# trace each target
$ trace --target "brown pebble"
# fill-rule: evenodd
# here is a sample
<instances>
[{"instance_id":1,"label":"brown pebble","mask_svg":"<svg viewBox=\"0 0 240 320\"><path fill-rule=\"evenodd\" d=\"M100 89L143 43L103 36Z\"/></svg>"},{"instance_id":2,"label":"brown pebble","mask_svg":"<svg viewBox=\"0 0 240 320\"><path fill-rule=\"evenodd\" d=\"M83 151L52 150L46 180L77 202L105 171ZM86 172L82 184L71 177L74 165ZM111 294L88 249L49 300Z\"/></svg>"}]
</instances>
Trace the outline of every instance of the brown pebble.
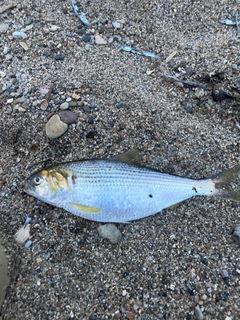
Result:
<instances>
[{"instance_id":1,"label":"brown pebble","mask_svg":"<svg viewBox=\"0 0 240 320\"><path fill-rule=\"evenodd\" d=\"M75 112L68 110L60 110L58 114L62 122L63 122L67 124L71 124L76 122L77 118L77 114Z\"/></svg>"},{"instance_id":2,"label":"brown pebble","mask_svg":"<svg viewBox=\"0 0 240 320\"><path fill-rule=\"evenodd\" d=\"M126 311L126 316L128 320L132 320L136 319L136 314L130 311Z\"/></svg>"}]
</instances>

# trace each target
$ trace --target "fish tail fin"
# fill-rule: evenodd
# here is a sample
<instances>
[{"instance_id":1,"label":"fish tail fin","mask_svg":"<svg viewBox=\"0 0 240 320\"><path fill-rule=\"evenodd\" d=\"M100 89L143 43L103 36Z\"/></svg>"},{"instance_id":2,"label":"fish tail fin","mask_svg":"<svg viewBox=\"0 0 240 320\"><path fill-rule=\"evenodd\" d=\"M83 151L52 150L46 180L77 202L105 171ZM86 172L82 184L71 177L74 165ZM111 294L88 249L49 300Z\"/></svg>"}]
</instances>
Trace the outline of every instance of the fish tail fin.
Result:
<instances>
[{"instance_id":1,"label":"fish tail fin","mask_svg":"<svg viewBox=\"0 0 240 320\"><path fill-rule=\"evenodd\" d=\"M214 194L215 196L219 196L232 200L240 202L240 190L236 191L230 188L229 184L238 178L240 178L240 164L236 166L219 174L212 178L213 183L214 181L215 187Z\"/></svg>"}]
</instances>

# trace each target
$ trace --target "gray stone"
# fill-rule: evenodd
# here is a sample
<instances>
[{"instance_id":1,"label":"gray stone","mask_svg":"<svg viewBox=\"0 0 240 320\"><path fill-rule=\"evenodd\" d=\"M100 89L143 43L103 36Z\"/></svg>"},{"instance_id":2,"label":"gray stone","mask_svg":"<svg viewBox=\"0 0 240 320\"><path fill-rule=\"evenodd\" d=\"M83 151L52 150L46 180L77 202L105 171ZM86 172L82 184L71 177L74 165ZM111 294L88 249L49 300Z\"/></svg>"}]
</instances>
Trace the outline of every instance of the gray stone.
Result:
<instances>
[{"instance_id":1,"label":"gray stone","mask_svg":"<svg viewBox=\"0 0 240 320\"><path fill-rule=\"evenodd\" d=\"M68 125L60 120L60 119L59 115L55 115L51 117L46 124L46 134L50 139L54 139L59 137L64 133L65 133L68 128Z\"/></svg>"},{"instance_id":2,"label":"gray stone","mask_svg":"<svg viewBox=\"0 0 240 320\"><path fill-rule=\"evenodd\" d=\"M95 35L95 43L98 45L106 45L107 43L107 41L99 35Z\"/></svg>"},{"instance_id":3,"label":"gray stone","mask_svg":"<svg viewBox=\"0 0 240 320\"><path fill-rule=\"evenodd\" d=\"M77 118L77 114L75 112L68 110L61 110L63 111L59 111L59 114L58 112L61 121L67 124L71 124L76 122Z\"/></svg>"},{"instance_id":4,"label":"gray stone","mask_svg":"<svg viewBox=\"0 0 240 320\"><path fill-rule=\"evenodd\" d=\"M201 310L199 306L196 306L195 309L195 315L197 319L198 320L203 320L203 315Z\"/></svg>"},{"instance_id":5,"label":"gray stone","mask_svg":"<svg viewBox=\"0 0 240 320\"><path fill-rule=\"evenodd\" d=\"M98 231L101 237L108 239L111 243L115 244L119 243L122 239L122 237L121 233L117 227L114 224L110 223L108 224L102 225L98 227Z\"/></svg>"},{"instance_id":6,"label":"gray stone","mask_svg":"<svg viewBox=\"0 0 240 320\"><path fill-rule=\"evenodd\" d=\"M69 103L67 102L65 102L61 104L60 107L61 110L65 110L69 108Z\"/></svg>"}]
</instances>

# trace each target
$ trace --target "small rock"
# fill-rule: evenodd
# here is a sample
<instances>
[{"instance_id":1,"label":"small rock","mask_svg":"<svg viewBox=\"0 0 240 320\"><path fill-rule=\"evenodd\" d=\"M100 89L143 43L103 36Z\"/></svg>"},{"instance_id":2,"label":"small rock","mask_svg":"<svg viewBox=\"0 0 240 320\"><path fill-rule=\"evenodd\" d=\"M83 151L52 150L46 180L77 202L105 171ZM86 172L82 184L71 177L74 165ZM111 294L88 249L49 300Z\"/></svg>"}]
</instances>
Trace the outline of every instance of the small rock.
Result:
<instances>
[{"instance_id":1,"label":"small rock","mask_svg":"<svg viewBox=\"0 0 240 320\"><path fill-rule=\"evenodd\" d=\"M228 271L225 269L224 268L221 272L222 277L224 278L228 278L229 276Z\"/></svg>"},{"instance_id":2,"label":"small rock","mask_svg":"<svg viewBox=\"0 0 240 320\"><path fill-rule=\"evenodd\" d=\"M123 27L122 23L121 23L117 20L116 20L112 22L113 27L116 29L121 29Z\"/></svg>"},{"instance_id":3,"label":"small rock","mask_svg":"<svg viewBox=\"0 0 240 320\"><path fill-rule=\"evenodd\" d=\"M95 43L98 45L106 45L107 43L107 41L99 35L95 35Z\"/></svg>"},{"instance_id":4,"label":"small rock","mask_svg":"<svg viewBox=\"0 0 240 320\"><path fill-rule=\"evenodd\" d=\"M136 314L132 312L127 310L126 312L126 316L128 320L135 320L137 318Z\"/></svg>"},{"instance_id":5,"label":"small rock","mask_svg":"<svg viewBox=\"0 0 240 320\"><path fill-rule=\"evenodd\" d=\"M5 55L8 53L9 49L7 46L4 46L3 53Z\"/></svg>"},{"instance_id":6,"label":"small rock","mask_svg":"<svg viewBox=\"0 0 240 320\"><path fill-rule=\"evenodd\" d=\"M58 30L60 28L58 26L54 25L53 24L50 28L50 31L54 31L53 32Z\"/></svg>"},{"instance_id":7,"label":"small rock","mask_svg":"<svg viewBox=\"0 0 240 320\"><path fill-rule=\"evenodd\" d=\"M47 108L48 106L48 101L45 99L43 99L40 103L39 108L40 106L40 110L41 108L44 112Z\"/></svg>"},{"instance_id":8,"label":"small rock","mask_svg":"<svg viewBox=\"0 0 240 320\"><path fill-rule=\"evenodd\" d=\"M122 102L118 102L120 103L117 103L117 108L119 109L123 107L123 103Z\"/></svg>"},{"instance_id":9,"label":"small rock","mask_svg":"<svg viewBox=\"0 0 240 320\"><path fill-rule=\"evenodd\" d=\"M44 27L42 30L44 34L48 34L50 30L49 29Z\"/></svg>"},{"instance_id":10,"label":"small rock","mask_svg":"<svg viewBox=\"0 0 240 320\"><path fill-rule=\"evenodd\" d=\"M186 75L189 76L193 75L194 72L192 68L188 67L186 67L185 71L186 69Z\"/></svg>"},{"instance_id":11,"label":"small rock","mask_svg":"<svg viewBox=\"0 0 240 320\"><path fill-rule=\"evenodd\" d=\"M60 61L64 60L64 56L62 54L57 54L54 58L56 61Z\"/></svg>"},{"instance_id":12,"label":"small rock","mask_svg":"<svg viewBox=\"0 0 240 320\"><path fill-rule=\"evenodd\" d=\"M85 105L84 104L82 108L85 112L90 113L91 111L91 110L89 106Z\"/></svg>"},{"instance_id":13,"label":"small rock","mask_svg":"<svg viewBox=\"0 0 240 320\"><path fill-rule=\"evenodd\" d=\"M16 233L15 236L14 235L16 241L21 244L25 243L30 237L30 226L29 224L26 226L24 226L19 229Z\"/></svg>"},{"instance_id":14,"label":"small rock","mask_svg":"<svg viewBox=\"0 0 240 320\"><path fill-rule=\"evenodd\" d=\"M80 95L73 93L72 96L73 99L78 100L80 99Z\"/></svg>"},{"instance_id":15,"label":"small rock","mask_svg":"<svg viewBox=\"0 0 240 320\"><path fill-rule=\"evenodd\" d=\"M198 320L203 320L203 315L201 310L199 306L196 306L195 309L195 315L197 319Z\"/></svg>"},{"instance_id":16,"label":"small rock","mask_svg":"<svg viewBox=\"0 0 240 320\"><path fill-rule=\"evenodd\" d=\"M26 19L24 23L25 25L29 25L33 23L33 19L34 18L30 17Z\"/></svg>"},{"instance_id":17,"label":"small rock","mask_svg":"<svg viewBox=\"0 0 240 320\"><path fill-rule=\"evenodd\" d=\"M87 42L91 42L91 38L92 39L90 35L83 35L82 38L83 41L87 43Z\"/></svg>"},{"instance_id":18,"label":"small rock","mask_svg":"<svg viewBox=\"0 0 240 320\"><path fill-rule=\"evenodd\" d=\"M26 43L24 42L19 42L19 43L24 50L27 51L29 49Z\"/></svg>"},{"instance_id":19,"label":"small rock","mask_svg":"<svg viewBox=\"0 0 240 320\"><path fill-rule=\"evenodd\" d=\"M70 102L69 103L69 107L76 107L77 106L77 102L76 101L72 101Z\"/></svg>"},{"instance_id":20,"label":"small rock","mask_svg":"<svg viewBox=\"0 0 240 320\"><path fill-rule=\"evenodd\" d=\"M188 104L183 108L189 113L192 113L193 111L192 106Z\"/></svg>"},{"instance_id":21,"label":"small rock","mask_svg":"<svg viewBox=\"0 0 240 320\"><path fill-rule=\"evenodd\" d=\"M12 34L12 36L16 39L21 39L19 38L26 39L27 38L27 34L25 32L21 31L14 31Z\"/></svg>"},{"instance_id":22,"label":"small rock","mask_svg":"<svg viewBox=\"0 0 240 320\"><path fill-rule=\"evenodd\" d=\"M46 124L46 134L50 139L54 139L59 137L64 133L65 133L68 128L68 125L60 120L60 119L59 115L55 115L51 117Z\"/></svg>"},{"instance_id":23,"label":"small rock","mask_svg":"<svg viewBox=\"0 0 240 320\"><path fill-rule=\"evenodd\" d=\"M88 118L88 124L93 124L94 121L92 117Z\"/></svg>"},{"instance_id":24,"label":"small rock","mask_svg":"<svg viewBox=\"0 0 240 320\"><path fill-rule=\"evenodd\" d=\"M72 101L72 98L70 97L69 96L66 100L66 102L68 102Z\"/></svg>"},{"instance_id":25,"label":"small rock","mask_svg":"<svg viewBox=\"0 0 240 320\"><path fill-rule=\"evenodd\" d=\"M9 104L13 102L14 100L15 99L11 98L7 100L6 103L7 104Z\"/></svg>"},{"instance_id":26,"label":"small rock","mask_svg":"<svg viewBox=\"0 0 240 320\"><path fill-rule=\"evenodd\" d=\"M237 70L238 67L237 64L233 63L232 65L232 69Z\"/></svg>"},{"instance_id":27,"label":"small rock","mask_svg":"<svg viewBox=\"0 0 240 320\"><path fill-rule=\"evenodd\" d=\"M117 227L114 224L110 223L108 224L102 225L97 228L99 229L97 229L101 237L108 239L111 243L115 244L119 243L122 239L122 237L121 233Z\"/></svg>"},{"instance_id":28,"label":"small rock","mask_svg":"<svg viewBox=\"0 0 240 320\"><path fill-rule=\"evenodd\" d=\"M240 225L237 225L235 228L234 233L233 231L232 237L233 241L237 243L238 244L240 244Z\"/></svg>"},{"instance_id":29,"label":"small rock","mask_svg":"<svg viewBox=\"0 0 240 320\"><path fill-rule=\"evenodd\" d=\"M61 121L67 124L71 124L76 122L77 118L77 114L75 112L68 110L61 110L63 111L59 111L59 114L58 112Z\"/></svg>"},{"instance_id":30,"label":"small rock","mask_svg":"<svg viewBox=\"0 0 240 320\"><path fill-rule=\"evenodd\" d=\"M61 110L65 110L69 108L69 103L67 102L65 102L61 104L60 107Z\"/></svg>"}]
</instances>

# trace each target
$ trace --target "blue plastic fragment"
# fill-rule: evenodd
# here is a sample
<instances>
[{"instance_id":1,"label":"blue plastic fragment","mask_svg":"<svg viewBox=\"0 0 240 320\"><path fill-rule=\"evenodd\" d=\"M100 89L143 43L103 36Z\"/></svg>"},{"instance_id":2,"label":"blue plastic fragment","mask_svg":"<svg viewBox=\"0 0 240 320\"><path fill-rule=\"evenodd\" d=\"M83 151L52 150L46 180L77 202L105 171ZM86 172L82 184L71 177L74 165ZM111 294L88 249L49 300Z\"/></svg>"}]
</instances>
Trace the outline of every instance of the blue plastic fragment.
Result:
<instances>
[{"instance_id":1,"label":"blue plastic fragment","mask_svg":"<svg viewBox=\"0 0 240 320\"><path fill-rule=\"evenodd\" d=\"M79 14L78 9L78 8L75 4L74 0L72 0L72 6L74 11L77 16L81 21L83 24L89 28L91 27L90 23L89 23L83 14Z\"/></svg>"},{"instance_id":2,"label":"blue plastic fragment","mask_svg":"<svg viewBox=\"0 0 240 320\"><path fill-rule=\"evenodd\" d=\"M24 228L26 228L26 227L29 223L31 220L31 218L29 217L27 217L24 224Z\"/></svg>"},{"instance_id":3,"label":"blue plastic fragment","mask_svg":"<svg viewBox=\"0 0 240 320\"><path fill-rule=\"evenodd\" d=\"M160 59L160 57L159 56L149 52L138 50L135 49L129 46L123 45L121 46L121 50L123 50L129 52L135 53L141 55L154 58L156 59Z\"/></svg>"},{"instance_id":4,"label":"blue plastic fragment","mask_svg":"<svg viewBox=\"0 0 240 320\"><path fill-rule=\"evenodd\" d=\"M29 240L25 243L24 247L27 248L28 248L32 245L32 241L30 240Z\"/></svg>"},{"instance_id":5,"label":"blue plastic fragment","mask_svg":"<svg viewBox=\"0 0 240 320\"><path fill-rule=\"evenodd\" d=\"M229 19L220 19L219 22L220 23L228 25L236 25L236 22Z\"/></svg>"}]
</instances>

